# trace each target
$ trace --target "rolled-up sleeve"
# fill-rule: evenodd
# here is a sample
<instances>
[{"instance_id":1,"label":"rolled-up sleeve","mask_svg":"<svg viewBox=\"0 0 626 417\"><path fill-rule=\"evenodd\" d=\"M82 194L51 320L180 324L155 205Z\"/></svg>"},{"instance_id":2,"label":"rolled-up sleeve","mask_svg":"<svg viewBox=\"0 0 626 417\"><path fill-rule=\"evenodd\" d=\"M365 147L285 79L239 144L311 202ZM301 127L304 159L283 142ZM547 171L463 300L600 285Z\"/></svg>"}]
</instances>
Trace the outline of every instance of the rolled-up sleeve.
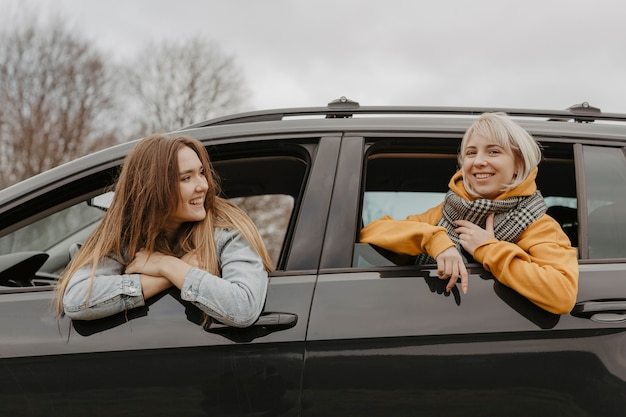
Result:
<instances>
[{"instance_id":1,"label":"rolled-up sleeve","mask_svg":"<svg viewBox=\"0 0 626 417\"><path fill-rule=\"evenodd\" d=\"M124 266L112 258L105 258L97 266L93 280L91 280L93 268L90 264L80 269L71 277L63 297L63 305L65 314L70 318L76 320L91 320L106 317L127 310L145 305L140 278L140 274L122 274Z\"/></svg>"},{"instance_id":2,"label":"rolled-up sleeve","mask_svg":"<svg viewBox=\"0 0 626 417\"><path fill-rule=\"evenodd\" d=\"M258 318L264 306L268 283L268 276L260 257L240 234L233 230L217 230L218 236L216 240L221 273L221 278L196 268L192 268L188 273L181 289L181 297L185 300L190 301L207 314L224 324L236 327L246 327L252 325Z\"/></svg>"}]
</instances>

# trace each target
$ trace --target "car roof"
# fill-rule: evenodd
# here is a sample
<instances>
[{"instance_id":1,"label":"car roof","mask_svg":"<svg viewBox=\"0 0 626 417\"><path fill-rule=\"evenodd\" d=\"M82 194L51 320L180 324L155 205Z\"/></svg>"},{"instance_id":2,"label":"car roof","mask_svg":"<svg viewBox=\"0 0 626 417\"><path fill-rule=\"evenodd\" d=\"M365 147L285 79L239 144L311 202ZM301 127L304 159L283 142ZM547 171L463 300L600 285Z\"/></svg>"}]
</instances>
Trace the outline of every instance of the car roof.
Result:
<instances>
[{"instance_id":1,"label":"car roof","mask_svg":"<svg viewBox=\"0 0 626 417\"><path fill-rule=\"evenodd\" d=\"M380 136L378 135L421 133L445 133L461 135L480 114L487 112L503 112L513 117L534 136L557 138L568 138L585 140L626 141L626 114L605 113L585 102L563 110L548 110L475 107L366 106L360 106L358 102L342 97L331 102L325 107L288 108L240 113L200 122L169 133L171 135L186 134L201 140L206 144L216 141L266 140L269 136L276 138L294 138L304 135L324 135L348 132L354 134ZM21 195L35 192L39 188L64 179L69 175L119 165L137 141L135 140L101 150L69 162L15 184L0 191L0 207Z\"/></svg>"},{"instance_id":2,"label":"car roof","mask_svg":"<svg viewBox=\"0 0 626 417\"><path fill-rule=\"evenodd\" d=\"M600 109L585 102L571 106L565 110L548 110L493 107L391 106L361 106L358 102L342 97L331 102L325 107L287 108L240 113L208 120L188 126L178 131L200 138L226 138L230 136L241 138L247 136L274 134L325 133L336 131L362 133L417 131L424 132L455 132L459 130L466 130L473 120L486 112L503 112L514 118L534 135L551 137L596 138L622 140L626 139L626 114L616 113L603 113Z\"/></svg>"}]
</instances>

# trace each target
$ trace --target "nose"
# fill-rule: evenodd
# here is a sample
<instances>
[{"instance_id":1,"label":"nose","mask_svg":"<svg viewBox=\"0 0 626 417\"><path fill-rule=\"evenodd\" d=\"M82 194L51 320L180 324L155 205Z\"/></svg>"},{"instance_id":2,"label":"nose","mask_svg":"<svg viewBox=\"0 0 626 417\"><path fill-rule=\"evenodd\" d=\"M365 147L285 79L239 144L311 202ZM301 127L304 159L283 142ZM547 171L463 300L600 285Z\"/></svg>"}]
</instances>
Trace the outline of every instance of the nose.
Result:
<instances>
[{"instance_id":1,"label":"nose","mask_svg":"<svg viewBox=\"0 0 626 417\"><path fill-rule=\"evenodd\" d=\"M474 165L479 166L484 166L486 163L486 159L484 154L480 152L478 152L475 157L474 160Z\"/></svg>"},{"instance_id":2,"label":"nose","mask_svg":"<svg viewBox=\"0 0 626 417\"><path fill-rule=\"evenodd\" d=\"M196 191L207 191L208 189L208 182L207 178L203 175L199 175L197 182L196 180L196 185L195 187Z\"/></svg>"}]
</instances>

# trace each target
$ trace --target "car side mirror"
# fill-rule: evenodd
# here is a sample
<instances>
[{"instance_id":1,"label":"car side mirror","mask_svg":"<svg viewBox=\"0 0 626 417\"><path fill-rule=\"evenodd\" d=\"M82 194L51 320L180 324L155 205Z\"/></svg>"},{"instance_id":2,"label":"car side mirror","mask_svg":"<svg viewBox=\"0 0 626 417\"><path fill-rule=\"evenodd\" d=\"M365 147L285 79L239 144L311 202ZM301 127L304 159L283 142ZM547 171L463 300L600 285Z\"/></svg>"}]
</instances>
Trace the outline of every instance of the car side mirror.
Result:
<instances>
[{"instance_id":1,"label":"car side mirror","mask_svg":"<svg viewBox=\"0 0 626 417\"><path fill-rule=\"evenodd\" d=\"M88 205L94 207L99 208L103 210L107 210L110 206L114 195L114 191L110 191L103 194L98 195L94 197L89 200Z\"/></svg>"}]
</instances>

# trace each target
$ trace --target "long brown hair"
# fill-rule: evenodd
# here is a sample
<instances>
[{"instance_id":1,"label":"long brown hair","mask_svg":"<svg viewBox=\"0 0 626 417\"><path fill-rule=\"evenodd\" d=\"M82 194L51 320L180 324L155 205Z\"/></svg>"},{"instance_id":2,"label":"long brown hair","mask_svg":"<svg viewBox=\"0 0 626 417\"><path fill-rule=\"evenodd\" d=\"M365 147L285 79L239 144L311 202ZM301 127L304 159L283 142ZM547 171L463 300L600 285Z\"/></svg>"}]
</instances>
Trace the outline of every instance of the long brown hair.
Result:
<instances>
[{"instance_id":1,"label":"long brown hair","mask_svg":"<svg viewBox=\"0 0 626 417\"><path fill-rule=\"evenodd\" d=\"M112 203L100 223L68 265L58 283L55 306L57 315L63 315L63 296L72 275L83 266L92 265L92 281L98 264L104 257L113 257L124 265L128 264L142 247L151 252L157 251L176 256L195 251L202 268L215 275L220 276L218 257L214 237L215 227L237 229L259 255L267 271L272 270L270 257L255 225L244 211L220 196L221 191L218 179L211 164L206 150L199 141L188 136L168 136L157 134L142 139L128 155L119 174ZM203 221L185 223L173 241L166 239L164 231L165 221L176 211L179 198L179 182L178 151L185 146L191 148L198 156L203 166L209 187L204 203L207 215Z\"/></svg>"}]
</instances>

